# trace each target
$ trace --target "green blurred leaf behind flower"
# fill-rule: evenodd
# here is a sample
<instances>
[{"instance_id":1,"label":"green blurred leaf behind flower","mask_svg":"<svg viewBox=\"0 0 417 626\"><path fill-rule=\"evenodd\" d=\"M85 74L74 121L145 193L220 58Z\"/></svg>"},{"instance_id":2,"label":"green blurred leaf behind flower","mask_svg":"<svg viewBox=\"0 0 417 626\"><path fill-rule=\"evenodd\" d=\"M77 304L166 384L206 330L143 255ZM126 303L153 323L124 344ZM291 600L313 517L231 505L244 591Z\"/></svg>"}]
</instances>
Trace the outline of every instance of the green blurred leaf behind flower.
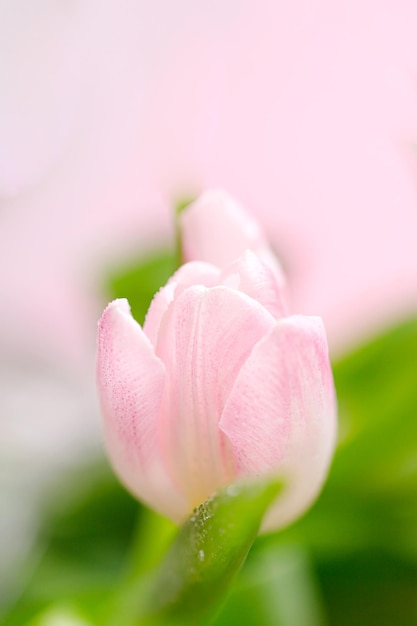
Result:
<instances>
[{"instance_id":1,"label":"green blurred leaf behind flower","mask_svg":"<svg viewBox=\"0 0 417 626\"><path fill-rule=\"evenodd\" d=\"M108 294L108 299L123 298L127 298L130 304L133 317L141 324L143 324L147 311L154 295L167 281L177 268L176 260L176 256L174 252L164 250L159 253L155 252L150 256L127 265L110 274L107 278L107 283L104 287Z\"/></svg>"}]
</instances>

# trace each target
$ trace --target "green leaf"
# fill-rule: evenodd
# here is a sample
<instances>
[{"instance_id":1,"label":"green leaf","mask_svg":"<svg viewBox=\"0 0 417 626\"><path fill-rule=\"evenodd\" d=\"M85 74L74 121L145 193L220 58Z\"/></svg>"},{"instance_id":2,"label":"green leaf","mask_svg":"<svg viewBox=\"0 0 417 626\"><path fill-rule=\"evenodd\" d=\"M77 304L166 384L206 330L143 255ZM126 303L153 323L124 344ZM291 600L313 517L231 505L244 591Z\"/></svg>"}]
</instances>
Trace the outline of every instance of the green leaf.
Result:
<instances>
[{"instance_id":1,"label":"green leaf","mask_svg":"<svg viewBox=\"0 0 417 626\"><path fill-rule=\"evenodd\" d=\"M133 259L125 265L114 268L108 275L105 282L104 289L110 299L121 298L128 298L133 316L142 326L151 301L157 292L168 280L183 262L181 239L178 217L191 202L195 199L195 195L190 194L179 199L176 204L174 214L176 238L175 245L175 250L167 249L157 250Z\"/></svg>"},{"instance_id":2,"label":"green leaf","mask_svg":"<svg viewBox=\"0 0 417 626\"><path fill-rule=\"evenodd\" d=\"M241 567L252 544L256 537L264 514L281 489L281 481L235 484L223 490L208 500L198 508L180 530L178 535L150 584L147 600L141 608L142 613L134 624L170 625L183 626L201 624L214 613L227 594L232 580Z\"/></svg>"},{"instance_id":3,"label":"green leaf","mask_svg":"<svg viewBox=\"0 0 417 626\"><path fill-rule=\"evenodd\" d=\"M417 568L408 561L391 554L388 547L387 551L381 550L363 549L333 560L324 560L318 563L317 571L327 611L328 621L331 626L417 626Z\"/></svg>"},{"instance_id":4,"label":"green leaf","mask_svg":"<svg viewBox=\"0 0 417 626\"><path fill-rule=\"evenodd\" d=\"M114 269L106 279L105 289L110 299L121 298L128 298L133 316L142 326L146 313L155 294L167 281L177 268L176 254L169 250L162 250L159 252L155 252L148 256L132 260L128 265Z\"/></svg>"},{"instance_id":5,"label":"green leaf","mask_svg":"<svg viewBox=\"0 0 417 626\"><path fill-rule=\"evenodd\" d=\"M252 550L233 588L229 598L212 626L228 626L235 624L241 626L310 626L324 626L325 622L316 578L308 552L303 546L288 544L283 546L265 543L262 548Z\"/></svg>"},{"instance_id":6,"label":"green leaf","mask_svg":"<svg viewBox=\"0 0 417 626\"><path fill-rule=\"evenodd\" d=\"M342 443L335 472L340 480L347 476L358 485L370 487L405 487L406 482L414 490L417 485L417 320L411 320L370 342L335 365L334 370L342 423Z\"/></svg>"},{"instance_id":7,"label":"green leaf","mask_svg":"<svg viewBox=\"0 0 417 626\"><path fill-rule=\"evenodd\" d=\"M196 197L196 194L190 194L192 193L189 194L184 196L178 199L175 205L175 210L176 216L179 216L191 203L195 201Z\"/></svg>"},{"instance_id":8,"label":"green leaf","mask_svg":"<svg viewBox=\"0 0 417 626\"><path fill-rule=\"evenodd\" d=\"M184 196L177 201L175 209L175 217L176 249L176 259L177 267L180 267L184 262L181 236L182 236L179 217L184 210L195 200L195 195L188 194L188 196Z\"/></svg>"}]
</instances>

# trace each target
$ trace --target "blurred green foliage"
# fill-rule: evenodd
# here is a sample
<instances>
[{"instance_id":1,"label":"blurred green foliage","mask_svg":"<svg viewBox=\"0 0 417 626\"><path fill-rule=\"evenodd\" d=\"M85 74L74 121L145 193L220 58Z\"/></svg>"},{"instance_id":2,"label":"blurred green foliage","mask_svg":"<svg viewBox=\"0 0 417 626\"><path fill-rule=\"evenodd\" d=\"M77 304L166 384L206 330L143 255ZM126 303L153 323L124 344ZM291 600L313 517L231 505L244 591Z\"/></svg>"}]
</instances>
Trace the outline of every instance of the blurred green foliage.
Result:
<instances>
[{"instance_id":1,"label":"blurred green foliage","mask_svg":"<svg viewBox=\"0 0 417 626\"><path fill-rule=\"evenodd\" d=\"M21 572L20 584L23 588L23 594L18 597L6 616L0 615L0 623L22 626L28 623L30 618L51 606L56 605L67 607L83 615L88 606L88 614L99 620L103 606L103 599L111 593L124 571L125 562L133 540L138 516L142 510L137 504L121 487L103 459L74 472L62 485L60 480L51 494L51 503L45 515L46 519L39 535L37 545Z\"/></svg>"},{"instance_id":2,"label":"blurred green foliage","mask_svg":"<svg viewBox=\"0 0 417 626\"><path fill-rule=\"evenodd\" d=\"M227 601L211 623L218 626L417 626L417 319L412 319L382 335L334 364L340 419L340 441L327 483L316 503L304 517L283 532L260 537L253 546L243 568L232 584ZM123 626L123 604L129 604L123 589L135 590L135 567L142 575L151 570L171 529L169 523L142 508L120 486L102 461L82 472L82 477L70 477L65 488L60 487L53 500L55 506L46 518L35 554L22 571L22 593L11 606L3 608L3 626L24 626L39 616L60 606L95 624L109 624L109 614L119 607L120 620L112 623ZM165 253L111 278L109 286L110 297L128 297L135 315L141 323L152 296L174 270L175 256Z\"/></svg>"},{"instance_id":3,"label":"blurred green foliage","mask_svg":"<svg viewBox=\"0 0 417 626\"><path fill-rule=\"evenodd\" d=\"M143 259L139 259L135 262L130 263L124 267L120 267L109 275L105 286L109 299L122 298L128 298L130 304L133 317L141 324L143 324L150 302L155 294L167 281L170 276L174 273L178 266L175 252L164 250L153 254Z\"/></svg>"}]
</instances>

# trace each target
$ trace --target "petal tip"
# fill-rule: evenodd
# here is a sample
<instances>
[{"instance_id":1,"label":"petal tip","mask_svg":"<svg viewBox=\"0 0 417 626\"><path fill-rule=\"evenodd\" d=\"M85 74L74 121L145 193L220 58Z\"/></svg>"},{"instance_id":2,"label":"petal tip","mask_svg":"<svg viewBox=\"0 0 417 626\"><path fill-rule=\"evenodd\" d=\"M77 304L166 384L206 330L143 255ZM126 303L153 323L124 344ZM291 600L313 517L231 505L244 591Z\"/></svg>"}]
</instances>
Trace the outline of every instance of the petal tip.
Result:
<instances>
[{"instance_id":1,"label":"petal tip","mask_svg":"<svg viewBox=\"0 0 417 626\"><path fill-rule=\"evenodd\" d=\"M101 318L99 319L98 324L99 328L104 324L106 320L116 312L131 316L131 311L129 303L126 298L118 298L108 303L102 314Z\"/></svg>"},{"instance_id":2,"label":"petal tip","mask_svg":"<svg viewBox=\"0 0 417 626\"><path fill-rule=\"evenodd\" d=\"M131 313L130 305L127 299L128 298L117 298L111 302L107 305L106 309L115 309L119 310L124 313Z\"/></svg>"}]
</instances>

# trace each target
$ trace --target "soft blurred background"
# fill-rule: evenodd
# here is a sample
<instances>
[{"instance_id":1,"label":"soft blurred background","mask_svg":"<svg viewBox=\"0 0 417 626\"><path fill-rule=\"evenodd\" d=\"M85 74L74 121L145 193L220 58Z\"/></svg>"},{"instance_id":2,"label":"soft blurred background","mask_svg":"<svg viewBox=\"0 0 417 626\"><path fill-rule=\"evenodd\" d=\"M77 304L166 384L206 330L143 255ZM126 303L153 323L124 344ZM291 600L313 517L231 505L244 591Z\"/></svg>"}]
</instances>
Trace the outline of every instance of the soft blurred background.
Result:
<instances>
[{"instance_id":1,"label":"soft blurred background","mask_svg":"<svg viewBox=\"0 0 417 626\"><path fill-rule=\"evenodd\" d=\"M320 0L213 0L209 2L124 0L0 0L0 602L4 612L35 594L39 611L53 603L48 591L25 592L47 551L51 535L41 531L51 500L67 503L69 487L62 477L101 453L100 424L94 385L95 323L109 297L134 294L141 260L173 247L173 205L209 187L225 187L259 219L287 270L293 311L322 315L328 332L341 407L341 446L326 490L312 513L281 537L260 541L235 593L237 606L262 576L274 582L262 588L262 606L271 607L281 597L281 609L259 609L255 623L312 626L319 624L417 624L417 331L413 318L417 315L417 8L415 0ZM110 506L99 505L101 525L119 497L123 523L116 518L105 547L116 563L126 545L117 543L121 527L129 528L134 506L116 485L105 483ZM78 494L93 483L93 469L70 483L86 516L93 497ZM149 289L157 288L167 268L156 259ZM291 592L307 599L304 619L300 612L301 601L282 609ZM232 597L224 624L247 623L234 612ZM28 610L26 617L10 617L8 624L24 624L33 614ZM90 530L98 546L97 523ZM59 483L61 496L50 495Z\"/></svg>"}]
</instances>

